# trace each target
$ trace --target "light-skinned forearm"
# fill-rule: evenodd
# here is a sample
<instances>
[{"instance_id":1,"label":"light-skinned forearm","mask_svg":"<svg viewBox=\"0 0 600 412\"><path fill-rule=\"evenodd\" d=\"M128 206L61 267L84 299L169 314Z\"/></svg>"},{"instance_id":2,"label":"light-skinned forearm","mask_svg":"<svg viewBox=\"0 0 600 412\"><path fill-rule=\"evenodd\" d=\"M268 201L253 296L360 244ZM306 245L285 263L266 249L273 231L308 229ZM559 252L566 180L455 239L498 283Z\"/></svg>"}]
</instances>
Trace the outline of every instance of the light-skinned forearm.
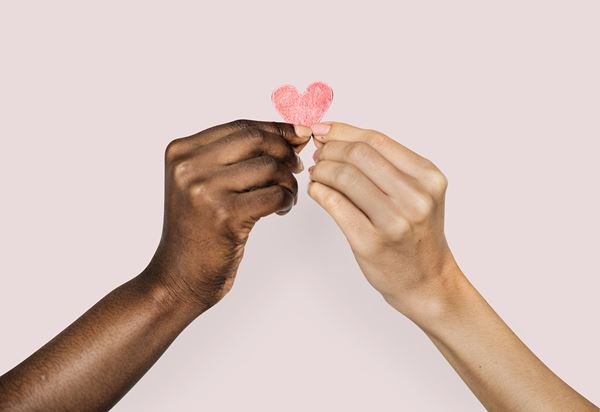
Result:
<instances>
[{"instance_id":1,"label":"light-skinned forearm","mask_svg":"<svg viewBox=\"0 0 600 412\"><path fill-rule=\"evenodd\" d=\"M445 210L445 195L449 180L433 163L381 132L336 122L312 125L317 149L313 156L316 165L310 168L311 180L308 192L334 219L347 238L356 259L367 280L380 292L388 303L422 328L488 410L509 411L576 411L598 410L555 375L525 346L491 308L462 274L452 255L444 234Z\"/></svg>"},{"instance_id":2,"label":"light-skinned forearm","mask_svg":"<svg viewBox=\"0 0 600 412\"><path fill-rule=\"evenodd\" d=\"M536 357L502 320L466 278L456 267L452 272L446 275L447 294L437 299L435 303L427 305L429 310L420 313L414 320L425 332L447 360L486 408L491 411L598 411L594 405L574 390L557 376Z\"/></svg>"}]
</instances>

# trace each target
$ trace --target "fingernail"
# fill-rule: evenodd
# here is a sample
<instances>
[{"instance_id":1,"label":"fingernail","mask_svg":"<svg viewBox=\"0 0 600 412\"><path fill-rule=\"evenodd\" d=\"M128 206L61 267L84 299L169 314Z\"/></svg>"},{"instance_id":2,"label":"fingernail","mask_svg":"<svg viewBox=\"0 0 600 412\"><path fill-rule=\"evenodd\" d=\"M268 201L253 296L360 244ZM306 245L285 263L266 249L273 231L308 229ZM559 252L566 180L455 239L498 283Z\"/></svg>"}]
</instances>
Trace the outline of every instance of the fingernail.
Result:
<instances>
[{"instance_id":1,"label":"fingernail","mask_svg":"<svg viewBox=\"0 0 600 412\"><path fill-rule=\"evenodd\" d=\"M294 125L295 134L300 137L310 137L312 134L312 130L308 127L301 125Z\"/></svg>"},{"instance_id":2,"label":"fingernail","mask_svg":"<svg viewBox=\"0 0 600 412\"><path fill-rule=\"evenodd\" d=\"M296 157L298 165L299 172L303 171L304 169L304 165L302 160L298 154L296 154Z\"/></svg>"},{"instance_id":3,"label":"fingernail","mask_svg":"<svg viewBox=\"0 0 600 412\"><path fill-rule=\"evenodd\" d=\"M320 149L324 144L324 143L317 140L313 138L312 140L314 145L317 149Z\"/></svg>"},{"instance_id":4,"label":"fingernail","mask_svg":"<svg viewBox=\"0 0 600 412\"><path fill-rule=\"evenodd\" d=\"M329 131L331 129L331 125L322 123L318 123L311 126L312 133L316 136L314 137L326 135Z\"/></svg>"},{"instance_id":5,"label":"fingernail","mask_svg":"<svg viewBox=\"0 0 600 412\"><path fill-rule=\"evenodd\" d=\"M308 171L311 175L313 171L315 166L310 166L308 169Z\"/></svg>"},{"instance_id":6,"label":"fingernail","mask_svg":"<svg viewBox=\"0 0 600 412\"><path fill-rule=\"evenodd\" d=\"M314 161L317 162L319 158L320 150L321 149L317 149L313 154L313 156L312 156Z\"/></svg>"},{"instance_id":7,"label":"fingernail","mask_svg":"<svg viewBox=\"0 0 600 412\"><path fill-rule=\"evenodd\" d=\"M325 139L324 136L318 135L314 135L313 138L317 141L321 143L325 143Z\"/></svg>"}]
</instances>

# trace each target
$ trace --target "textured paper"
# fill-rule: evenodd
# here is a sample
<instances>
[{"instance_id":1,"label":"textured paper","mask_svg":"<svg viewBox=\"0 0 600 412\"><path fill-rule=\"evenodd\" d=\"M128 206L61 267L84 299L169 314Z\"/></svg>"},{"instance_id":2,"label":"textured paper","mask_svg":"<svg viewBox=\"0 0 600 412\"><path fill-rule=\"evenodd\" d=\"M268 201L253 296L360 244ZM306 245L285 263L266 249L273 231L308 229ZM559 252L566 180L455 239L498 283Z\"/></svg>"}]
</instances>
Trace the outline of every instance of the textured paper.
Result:
<instances>
[{"instance_id":1,"label":"textured paper","mask_svg":"<svg viewBox=\"0 0 600 412\"><path fill-rule=\"evenodd\" d=\"M286 122L310 127L321 120L331 104L333 97L333 90L327 84L320 82L316 82L308 86L302 95L293 85L283 85L274 90L272 94L272 101L276 109Z\"/></svg>"}]
</instances>

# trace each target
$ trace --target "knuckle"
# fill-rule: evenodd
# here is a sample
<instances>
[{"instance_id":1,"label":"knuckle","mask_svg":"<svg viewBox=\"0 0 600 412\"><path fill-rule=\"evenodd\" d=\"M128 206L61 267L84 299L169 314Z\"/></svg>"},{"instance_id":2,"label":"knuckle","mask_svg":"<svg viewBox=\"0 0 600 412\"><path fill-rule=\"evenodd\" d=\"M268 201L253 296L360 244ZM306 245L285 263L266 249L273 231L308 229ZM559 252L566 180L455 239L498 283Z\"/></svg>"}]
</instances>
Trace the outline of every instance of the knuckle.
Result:
<instances>
[{"instance_id":1,"label":"knuckle","mask_svg":"<svg viewBox=\"0 0 600 412\"><path fill-rule=\"evenodd\" d=\"M290 194L288 190L281 186L277 185L273 191L271 195L271 196L277 204L285 203L287 199Z\"/></svg>"},{"instance_id":2,"label":"knuckle","mask_svg":"<svg viewBox=\"0 0 600 412\"><path fill-rule=\"evenodd\" d=\"M254 122L248 119L238 119L231 122L231 127L238 129L246 129L252 127L254 124Z\"/></svg>"},{"instance_id":3,"label":"knuckle","mask_svg":"<svg viewBox=\"0 0 600 412\"><path fill-rule=\"evenodd\" d=\"M246 133L246 138L251 140L254 145L259 145L263 143L265 139L265 133L261 130L255 127L247 127L249 128L245 129Z\"/></svg>"},{"instance_id":4,"label":"knuckle","mask_svg":"<svg viewBox=\"0 0 600 412\"><path fill-rule=\"evenodd\" d=\"M337 210L341 205L342 200L341 196L337 193L333 191L331 191L323 195L321 200L326 209L333 210Z\"/></svg>"},{"instance_id":5,"label":"knuckle","mask_svg":"<svg viewBox=\"0 0 600 412\"><path fill-rule=\"evenodd\" d=\"M385 144L386 140L386 136L379 132L371 129L367 129L364 133L364 141L372 147L376 149L381 149Z\"/></svg>"},{"instance_id":6,"label":"knuckle","mask_svg":"<svg viewBox=\"0 0 600 412\"><path fill-rule=\"evenodd\" d=\"M319 203L327 210L336 210L341 204L342 200L341 196L334 191L329 190L325 190L319 183L311 182L308 188L308 194Z\"/></svg>"},{"instance_id":7,"label":"knuckle","mask_svg":"<svg viewBox=\"0 0 600 412\"><path fill-rule=\"evenodd\" d=\"M187 196L192 207L210 217L211 225L219 230L226 232L233 230L235 221L236 213L234 213L231 202L225 197L220 196L218 191L216 191L210 179L201 181L197 181L190 185L186 192Z\"/></svg>"},{"instance_id":8,"label":"knuckle","mask_svg":"<svg viewBox=\"0 0 600 412\"><path fill-rule=\"evenodd\" d=\"M334 175L334 181L339 185L343 187L347 187L352 185L356 182L357 178L357 174L352 166L348 165L341 165L336 168Z\"/></svg>"},{"instance_id":9,"label":"knuckle","mask_svg":"<svg viewBox=\"0 0 600 412\"><path fill-rule=\"evenodd\" d=\"M182 146L183 146L182 142L183 138L177 138L179 139L175 139L168 143L165 150L165 158L167 162L171 162L176 158L181 155L182 151Z\"/></svg>"},{"instance_id":10,"label":"knuckle","mask_svg":"<svg viewBox=\"0 0 600 412\"><path fill-rule=\"evenodd\" d=\"M260 156L258 161L261 168L266 169L267 172L272 174L276 173L279 169L279 164L276 159L270 156Z\"/></svg>"},{"instance_id":11,"label":"knuckle","mask_svg":"<svg viewBox=\"0 0 600 412\"><path fill-rule=\"evenodd\" d=\"M397 216L392 219L386 227L387 234L390 239L394 240L398 240L404 238L408 234L412 232L413 228L410 222L402 216Z\"/></svg>"},{"instance_id":12,"label":"knuckle","mask_svg":"<svg viewBox=\"0 0 600 412\"><path fill-rule=\"evenodd\" d=\"M303 165L301 158L296 153L291 147L286 145L283 149L285 155L283 156L283 160L286 164L290 166L290 169L295 169L300 166L298 165Z\"/></svg>"},{"instance_id":13,"label":"knuckle","mask_svg":"<svg viewBox=\"0 0 600 412\"><path fill-rule=\"evenodd\" d=\"M172 170L174 182L180 187L186 186L191 178L192 166L190 160L182 160L174 163Z\"/></svg>"},{"instance_id":14,"label":"knuckle","mask_svg":"<svg viewBox=\"0 0 600 412\"><path fill-rule=\"evenodd\" d=\"M209 203L213 200L207 182L198 182L191 185L189 189L189 195L191 199L193 204L205 204Z\"/></svg>"},{"instance_id":15,"label":"knuckle","mask_svg":"<svg viewBox=\"0 0 600 412\"><path fill-rule=\"evenodd\" d=\"M292 201L292 194L286 189L282 186L276 185L273 189L268 191L261 195L260 202L273 205L274 209L278 210L283 208L289 205Z\"/></svg>"},{"instance_id":16,"label":"knuckle","mask_svg":"<svg viewBox=\"0 0 600 412\"><path fill-rule=\"evenodd\" d=\"M370 149L368 144L363 142L356 142L350 144L348 148L348 159L358 162L362 161L368 154Z\"/></svg>"},{"instance_id":17,"label":"knuckle","mask_svg":"<svg viewBox=\"0 0 600 412\"><path fill-rule=\"evenodd\" d=\"M268 124L275 130L276 134L280 135L281 136L286 136L289 134L288 132L283 125L284 124L277 122L273 121Z\"/></svg>"},{"instance_id":18,"label":"knuckle","mask_svg":"<svg viewBox=\"0 0 600 412\"><path fill-rule=\"evenodd\" d=\"M274 178L274 183L290 191L295 197L298 191L298 183L296 179L292 173L287 169L280 166L278 173L275 179Z\"/></svg>"},{"instance_id":19,"label":"knuckle","mask_svg":"<svg viewBox=\"0 0 600 412\"><path fill-rule=\"evenodd\" d=\"M415 221L417 223L421 223L427 219L432 213L435 207L435 202L431 195L424 193L420 193L413 199L415 211L416 212Z\"/></svg>"},{"instance_id":20,"label":"knuckle","mask_svg":"<svg viewBox=\"0 0 600 412\"><path fill-rule=\"evenodd\" d=\"M294 195L297 194L298 190L298 183L296 178L290 173L288 173L286 180L287 181L289 186L294 194Z\"/></svg>"},{"instance_id":21,"label":"knuckle","mask_svg":"<svg viewBox=\"0 0 600 412\"><path fill-rule=\"evenodd\" d=\"M448 180L444 173L439 170L432 162L429 162L426 168L425 177L426 183L428 187L430 187L434 195L439 195L443 194L446 190L448 186Z\"/></svg>"}]
</instances>

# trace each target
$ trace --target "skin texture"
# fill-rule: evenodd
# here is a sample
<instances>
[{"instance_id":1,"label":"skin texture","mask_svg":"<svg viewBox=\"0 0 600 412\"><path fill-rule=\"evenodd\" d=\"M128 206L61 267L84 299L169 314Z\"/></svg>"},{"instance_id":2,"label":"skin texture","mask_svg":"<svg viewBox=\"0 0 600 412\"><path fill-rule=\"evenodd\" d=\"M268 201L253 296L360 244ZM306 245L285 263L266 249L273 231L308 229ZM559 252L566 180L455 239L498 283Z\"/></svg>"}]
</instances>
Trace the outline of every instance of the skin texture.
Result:
<instances>
[{"instance_id":1,"label":"skin texture","mask_svg":"<svg viewBox=\"0 0 600 412\"><path fill-rule=\"evenodd\" d=\"M297 197L297 183L292 173L303 170L296 153L309 141L311 130L281 123L240 120L209 129L189 137L175 140L168 145L165 157L165 214L162 238L153 259L143 273L113 291L37 352L0 378L0 411L102 411L110 409L143 375L190 322L221 299L231 289L250 229L262 217L274 213L285 214L293 207Z\"/></svg>"},{"instance_id":2,"label":"skin texture","mask_svg":"<svg viewBox=\"0 0 600 412\"><path fill-rule=\"evenodd\" d=\"M485 407L491 411L598 411L596 407L561 380L528 349L493 310L462 273L451 253L444 235L444 199L448 180L434 164L381 133L340 123L313 125L317 150L314 155L316 165L310 168L311 177L308 192L334 219L348 240L357 261L369 283L378 290L389 304L413 321L424 331Z\"/></svg>"},{"instance_id":3,"label":"skin texture","mask_svg":"<svg viewBox=\"0 0 600 412\"><path fill-rule=\"evenodd\" d=\"M297 184L293 174L302 170L297 154L309 140L312 130L287 124L239 120L170 142L165 155L165 214L162 238L155 254L145 271L110 293L64 331L22 363L0 378L0 411L107 411L135 384L190 322L217 302L231 289L251 229L260 218L273 213L286 214L297 201ZM444 236L444 198L448 180L432 163L379 132L340 123L312 126L317 149L308 192L336 221L346 237L367 280L395 308L423 330L489 411L597 411L596 407L556 376L520 341L469 282L456 264Z\"/></svg>"}]
</instances>

